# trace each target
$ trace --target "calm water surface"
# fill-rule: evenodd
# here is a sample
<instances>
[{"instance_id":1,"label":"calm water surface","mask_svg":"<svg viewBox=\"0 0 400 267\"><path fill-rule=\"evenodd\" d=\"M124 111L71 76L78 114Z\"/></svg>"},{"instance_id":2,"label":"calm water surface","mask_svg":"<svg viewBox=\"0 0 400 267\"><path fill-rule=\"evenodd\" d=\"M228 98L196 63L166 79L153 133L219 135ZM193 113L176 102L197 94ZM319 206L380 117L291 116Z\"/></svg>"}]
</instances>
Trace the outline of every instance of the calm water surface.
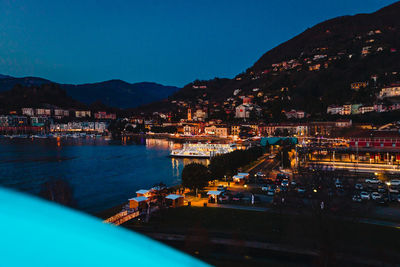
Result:
<instances>
[{"instance_id":1,"label":"calm water surface","mask_svg":"<svg viewBox=\"0 0 400 267\"><path fill-rule=\"evenodd\" d=\"M122 203L134 195L138 189L147 189L160 182L170 185L180 184L180 175L183 168L190 161L181 159L172 159L168 157L170 150L174 144L165 140L139 138L129 143L99 139L62 139L58 142L54 139L40 139L36 140L26 139L0 139L0 185L34 194L38 194L44 182L54 179L63 179L69 183L73 189L74 199L77 203L79 209L87 212L94 213Z\"/></svg>"}]
</instances>

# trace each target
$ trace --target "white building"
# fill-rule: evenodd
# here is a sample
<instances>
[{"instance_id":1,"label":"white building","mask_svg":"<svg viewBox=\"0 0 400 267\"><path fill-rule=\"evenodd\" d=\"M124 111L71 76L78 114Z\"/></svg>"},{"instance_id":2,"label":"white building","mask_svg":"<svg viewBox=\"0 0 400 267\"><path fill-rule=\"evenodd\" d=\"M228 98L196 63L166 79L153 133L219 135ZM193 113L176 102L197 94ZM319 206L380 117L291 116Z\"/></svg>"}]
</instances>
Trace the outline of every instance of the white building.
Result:
<instances>
[{"instance_id":1,"label":"white building","mask_svg":"<svg viewBox=\"0 0 400 267\"><path fill-rule=\"evenodd\" d=\"M203 121L208 117L207 112L201 109L197 109L195 113L193 115L193 120L198 121Z\"/></svg>"},{"instance_id":2,"label":"white building","mask_svg":"<svg viewBox=\"0 0 400 267\"><path fill-rule=\"evenodd\" d=\"M86 110L77 111L79 110L75 111L75 116L76 118L80 118L91 117L91 112Z\"/></svg>"},{"instance_id":3,"label":"white building","mask_svg":"<svg viewBox=\"0 0 400 267\"><path fill-rule=\"evenodd\" d=\"M380 90L378 98L379 97L381 99L388 97L400 96L400 85L396 85L396 86L385 87Z\"/></svg>"},{"instance_id":4,"label":"white building","mask_svg":"<svg viewBox=\"0 0 400 267\"><path fill-rule=\"evenodd\" d=\"M365 114L366 113L375 111L374 106L361 106L360 108L359 106L359 110L361 114Z\"/></svg>"},{"instance_id":5,"label":"white building","mask_svg":"<svg viewBox=\"0 0 400 267\"><path fill-rule=\"evenodd\" d=\"M51 115L51 111L50 109L38 108L36 110L36 115L39 116L49 116Z\"/></svg>"},{"instance_id":6,"label":"white building","mask_svg":"<svg viewBox=\"0 0 400 267\"><path fill-rule=\"evenodd\" d=\"M61 118L65 117L69 117L69 111L64 109L56 109L55 108L54 113L55 118L61 119Z\"/></svg>"},{"instance_id":7,"label":"white building","mask_svg":"<svg viewBox=\"0 0 400 267\"><path fill-rule=\"evenodd\" d=\"M22 114L28 116L34 116L35 114L34 109L32 108L22 108Z\"/></svg>"},{"instance_id":8,"label":"white building","mask_svg":"<svg viewBox=\"0 0 400 267\"><path fill-rule=\"evenodd\" d=\"M251 113L253 110L257 113L259 113L261 109L257 106L253 104L242 104L238 106L237 106L235 110L235 118L240 118L244 119L249 118Z\"/></svg>"},{"instance_id":9,"label":"white building","mask_svg":"<svg viewBox=\"0 0 400 267\"><path fill-rule=\"evenodd\" d=\"M305 112L300 110L299 111L293 110L292 110L288 112L285 112L285 115L288 119L292 118L297 119L301 119L305 117Z\"/></svg>"},{"instance_id":10,"label":"white building","mask_svg":"<svg viewBox=\"0 0 400 267\"><path fill-rule=\"evenodd\" d=\"M327 110L327 114L331 114L334 115L343 113L343 106L330 105L332 106L328 106Z\"/></svg>"}]
</instances>

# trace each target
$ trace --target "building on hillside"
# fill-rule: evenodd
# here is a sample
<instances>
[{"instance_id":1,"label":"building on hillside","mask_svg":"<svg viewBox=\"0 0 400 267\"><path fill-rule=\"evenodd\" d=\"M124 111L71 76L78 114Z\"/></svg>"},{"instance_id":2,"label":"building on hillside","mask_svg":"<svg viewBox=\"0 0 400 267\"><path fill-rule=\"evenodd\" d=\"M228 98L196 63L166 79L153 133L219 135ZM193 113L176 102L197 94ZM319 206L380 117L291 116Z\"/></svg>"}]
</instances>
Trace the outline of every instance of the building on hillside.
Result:
<instances>
[{"instance_id":1,"label":"building on hillside","mask_svg":"<svg viewBox=\"0 0 400 267\"><path fill-rule=\"evenodd\" d=\"M334 115L343 113L343 106L331 105L329 106L328 106L327 110L327 114L329 114Z\"/></svg>"},{"instance_id":2,"label":"building on hillside","mask_svg":"<svg viewBox=\"0 0 400 267\"><path fill-rule=\"evenodd\" d=\"M238 106L237 106L235 110L235 118L246 119L246 118L250 118L252 112L256 113L254 114L258 114L262 111L261 110L257 105L251 104L242 104Z\"/></svg>"},{"instance_id":3,"label":"building on hillside","mask_svg":"<svg viewBox=\"0 0 400 267\"><path fill-rule=\"evenodd\" d=\"M51 110L49 109L41 108L37 108L35 111L35 115L40 116L51 116Z\"/></svg>"},{"instance_id":4,"label":"building on hillside","mask_svg":"<svg viewBox=\"0 0 400 267\"><path fill-rule=\"evenodd\" d=\"M193 120L198 121L204 121L206 120L208 116L207 112L201 109L197 109L195 113L193 115Z\"/></svg>"},{"instance_id":5,"label":"building on hillside","mask_svg":"<svg viewBox=\"0 0 400 267\"><path fill-rule=\"evenodd\" d=\"M30 117L30 122L31 126L38 126L42 127L45 126L48 121L49 120L47 116L34 116Z\"/></svg>"},{"instance_id":6,"label":"building on hillside","mask_svg":"<svg viewBox=\"0 0 400 267\"><path fill-rule=\"evenodd\" d=\"M114 113L108 113L104 111L100 111L95 113L94 114L95 119L106 119L115 120L116 118L116 114Z\"/></svg>"},{"instance_id":7,"label":"building on hillside","mask_svg":"<svg viewBox=\"0 0 400 267\"><path fill-rule=\"evenodd\" d=\"M275 135L277 136L288 135L307 136L309 133L309 128L307 124L291 123L281 123L279 124L270 124L266 125L266 129L265 131L269 136L273 136Z\"/></svg>"},{"instance_id":8,"label":"building on hillside","mask_svg":"<svg viewBox=\"0 0 400 267\"><path fill-rule=\"evenodd\" d=\"M239 136L240 132L240 125L231 125L230 130L231 135L235 136Z\"/></svg>"},{"instance_id":9,"label":"building on hillside","mask_svg":"<svg viewBox=\"0 0 400 267\"><path fill-rule=\"evenodd\" d=\"M336 123L334 122L312 122L308 124L309 128L309 135L314 136L327 136L331 135L332 131L336 128Z\"/></svg>"},{"instance_id":10,"label":"building on hillside","mask_svg":"<svg viewBox=\"0 0 400 267\"><path fill-rule=\"evenodd\" d=\"M251 104L252 102L251 98L249 97L243 97L242 101L243 99L243 104Z\"/></svg>"},{"instance_id":11,"label":"building on hillside","mask_svg":"<svg viewBox=\"0 0 400 267\"><path fill-rule=\"evenodd\" d=\"M388 111L388 108L382 103L377 103L375 104L374 105L374 111L379 113Z\"/></svg>"},{"instance_id":12,"label":"building on hillside","mask_svg":"<svg viewBox=\"0 0 400 267\"><path fill-rule=\"evenodd\" d=\"M351 104L347 104L343 105L343 108L341 113L338 114L342 115L349 115L351 114L352 106Z\"/></svg>"},{"instance_id":13,"label":"building on hillside","mask_svg":"<svg viewBox=\"0 0 400 267\"><path fill-rule=\"evenodd\" d=\"M291 111L287 112L285 112L285 116L289 119L293 118L294 119L300 119L305 118L305 112L300 110L299 111L292 109Z\"/></svg>"},{"instance_id":14,"label":"building on hillside","mask_svg":"<svg viewBox=\"0 0 400 267\"><path fill-rule=\"evenodd\" d=\"M344 128L351 127L352 125L352 120L348 119L350 120L342 119L344 120L338 120L335 122L335 126L340 128Z\"/></svg>"},{"instance_id":15,"label":"building on hillside","mask_svg":"<svg viewBox=\"0 0 400 267\"><path fill-rule=\"evenodd\" d=\"M361 114L369 113L370 112L374 112L375 110L374 111L374 106L370 105L372 106L366 105L364 105L360 107L359 110Z\"/></svg>"},{"instance_id":16,"label":"building on hillside","mask_svg":"<svg viewBox=\"0 0 400 267\"><path fill-rule=\"evenodd\" d=\"M0 127L6 127L10 126L9 123L9 116L1 115L0 116Z\"/></svg>"},{"instance_id":17,"label":"building on hillside","mask_svg":"<svg viewBox=\"0 0 400 267\"><path fill-rule=\"evenodd\" d=\"M82 118L91 117L91 111L85 110L76 110L75 113L75 117L78 118Z\"/></svg>"},{"instance_id":18,"label":"building on hillside","mask_svg":"<svg viewBox=\"0 0 400 267\"><path fill-rule=\"evenodd\" d=\"M352 90L358 91L360 88L364 88L367 87L368 83L366 82L353 82L352 84L351 82L351 86L350 84Z\"/></svg>"},{"instance_id":19,"label":"building on hillside","mask_svg":"<svg viewBox=\"0 0 400 267\"><path fill-rule=\"evenodd\" d=\"M361 104L352 104L351 107L351 114L359 114L360 112L359 108L363 105Z\"/></svg>"},{"instance_id":20,"label":"building on hillside","mask_svg":"<svg viewBox=\"0 0 400 267\"><path fill-rule=\"evenodd\" d=\"M28 118L26 116L10 115L12 116L8 116L8 126L18 127L21 126L28 126Z\"/></svg>"},{"instance_id":21,"label":"building on hillside","mask_svg":"<svg viewBox=\"0 0 400 267\"><path fill-rule=\"evenodd\" d=\"M188 121L192 121L192 110L189 108L188 107L187 114L187 119Z\"/></svg>"},{"instance_id":22,"label":"building on hillside","mask_svg":"<svg viewBox=\"0 0 400 267\"><path fill-rule=\"evenodd\" d=\"M389 97L400 96L400 83L395 83L397 84L393 84L390 86L382 88L380 92L379 93L378 97L381 99Z\"/></svg>"},{"instance_id":23,"label":"building on hillside","mask_svg":"<svg viewBox=\"0 0 400 267\"><path fill-rule=\"evenodd\" d=\"M184 125L183 130L184 135L198 135L200 132L200 126L196 124L186 124L188 125Z\"/></svg>"},{"instance_id":24,"label":"building on hillside","mask_svg":"<svg viewBox=\"0 0 400 267\"><path fill-rule=\"evenodd\" d=\"M223 126L219 126L214 125L206 127L204 129L205 134L210 135L212 135L220 137L225 137L229 136L229 127Z\"/></svg>"},{"instance_id":25,"label":"building on hillside","mask_svg":"<svg viewBox=\"0 0 400 267\"><path fill-rule=\"evenodd\" d=\"M30 116L34 116L35 114L35 112L33 108L22 108L22 115Z\"/></svg>"},{"instance_id":26,"label":"building on hillside","mask_svg":"<svg viewBox=\"0 0 400 267\"><path fill-rule=\"evenodd\" d=\"M60 119L65 117L69 117L69 110L61 109L54 109L54 117L58 119Z\"/></svg>"}]
</instances>

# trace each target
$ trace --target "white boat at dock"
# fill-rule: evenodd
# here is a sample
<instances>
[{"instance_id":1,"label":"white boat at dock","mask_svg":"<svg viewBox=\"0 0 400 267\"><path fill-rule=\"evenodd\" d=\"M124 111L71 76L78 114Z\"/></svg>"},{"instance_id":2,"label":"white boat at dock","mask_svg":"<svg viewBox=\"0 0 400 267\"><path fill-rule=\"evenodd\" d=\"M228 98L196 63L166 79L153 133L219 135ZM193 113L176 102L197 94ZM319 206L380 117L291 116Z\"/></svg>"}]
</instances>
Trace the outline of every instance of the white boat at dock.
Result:
<instances>
[{"instance_id":1,"label":"white boat at dock","mask_svg":"<svg viewBox=\"0 0 400 267\"><path fill-rule=\"evenodd\" d=\"M172 157L176 157L199 158L210 158L214 156L228 153L234 151L237 147L233 144L226 144L194 143L185 143L182 149L175 149L171 151L170 156Z\"/></svg>"}]
</instances>

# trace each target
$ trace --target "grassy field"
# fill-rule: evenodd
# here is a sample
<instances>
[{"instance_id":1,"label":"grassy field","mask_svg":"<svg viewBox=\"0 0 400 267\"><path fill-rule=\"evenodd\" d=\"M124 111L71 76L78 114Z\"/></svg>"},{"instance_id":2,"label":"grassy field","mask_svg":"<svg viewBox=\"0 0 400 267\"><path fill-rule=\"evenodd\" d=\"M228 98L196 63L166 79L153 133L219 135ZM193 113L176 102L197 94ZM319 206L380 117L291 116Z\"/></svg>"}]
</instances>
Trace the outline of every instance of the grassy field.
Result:
<instances>
[{"instance_id":1,"label":"grassy field","mask_svg":"<svg viewBox=\"0 0 400 267\"><path fill-rule=\"evenodd\" d=\"M228 209L208 208L184 207L180 208L163 210L153 216L148 223L137 221L128 222L123 226L143 233L150 232L183 234L189 237L194 236L202 237L203 247L210 247L209 238L216 237L233 239L238 241L247 240L266 242L316 250L330 257L341 254L370 258L392 262L400 262L400 230L396 229L351 222L340 221L326 216L303 216ZM190 247L183 248L190 253L197 250Z\"/></svg>"}]
</instances>

